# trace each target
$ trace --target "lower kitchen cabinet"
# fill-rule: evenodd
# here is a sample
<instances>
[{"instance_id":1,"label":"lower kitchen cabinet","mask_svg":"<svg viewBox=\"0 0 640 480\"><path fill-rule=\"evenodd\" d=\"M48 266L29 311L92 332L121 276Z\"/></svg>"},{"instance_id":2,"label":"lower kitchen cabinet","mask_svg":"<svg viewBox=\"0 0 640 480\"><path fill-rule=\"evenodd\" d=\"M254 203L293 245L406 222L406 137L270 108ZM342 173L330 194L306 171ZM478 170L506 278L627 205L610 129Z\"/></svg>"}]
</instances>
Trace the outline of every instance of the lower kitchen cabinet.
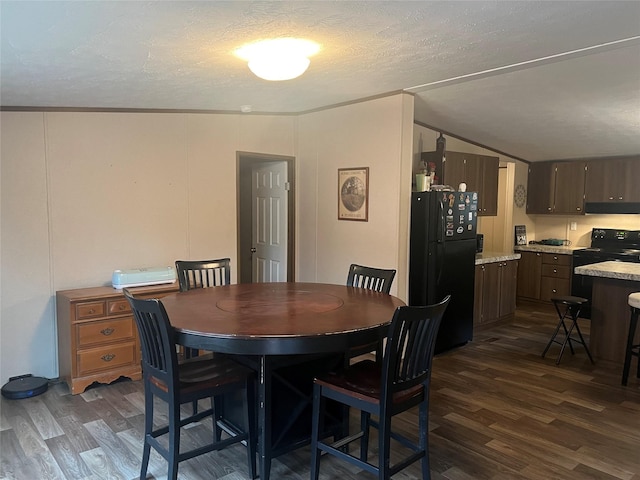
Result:
<instances>
[{"instance_id":1,"label":"lower kitchen cabinet","mask_svg":"<svg viewBox=\"0 0 640 480\"><path fill-rule=\"evenodd\" d=\"M102 383L109 383L121 377L127 377L133 380L141 379L141 364L140 347L137 329L130 307L121 290L108 287L94 287L60 291L56 292L59 370L59 377L67 383L72 394L82 393L87 387L95 382ZM138 297L145 298L157 298L179 290L178 283L173 284L134 288L129 289Z\"/></svg>"},{"instance_id":2,"label":"lower kitchen cabinet","mask_svg":"<svg viewBox=\"0 0 640 480\"><path fill-rule=\"evenodd\" d=\"M534 252L520 252L521 256L517 279L517 300L549 303L552 297L570 295L571 289L571 272L572 256L568 254L561 254Z\"/></svg>"},{"instance_id":3,"label":"lower kitchen cabinet","mask_svg":"<svg viewBox=\"0 0 640 480\"><path fill-rule=\"evenodd\" d=\"M476 265L475 270L474 313L474 327L483 327L495 322L509 318L514 314L516 305L516 287L518 264L516 260L503 261Z\"/></svg>"}]
</instances>

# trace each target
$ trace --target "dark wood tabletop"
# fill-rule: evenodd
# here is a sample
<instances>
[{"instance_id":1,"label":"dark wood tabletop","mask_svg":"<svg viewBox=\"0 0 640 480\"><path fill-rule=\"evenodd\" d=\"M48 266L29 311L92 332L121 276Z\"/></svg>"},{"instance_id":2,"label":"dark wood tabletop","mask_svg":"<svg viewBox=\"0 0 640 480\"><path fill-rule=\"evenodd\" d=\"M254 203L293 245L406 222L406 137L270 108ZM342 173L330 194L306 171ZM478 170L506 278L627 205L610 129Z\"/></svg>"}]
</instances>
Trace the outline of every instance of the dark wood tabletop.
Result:
<instances>
[{"instance_id":1,"label":"dark wood tabletop","mask_svg":"<svg viewBox=\"0 0 640 480\"><path fill-rule=\"evenodd\" d=\"M348 347L375 340L385 331L397 307L404 305L403 301L393 296L364 289L330 284L289 282L291 283L267 283L237 284L170 294L162 298L162 302L177 333L179 343L190 347L227 353L263 355L286 355L345 351Z\"/></svg>"}]
</instances>

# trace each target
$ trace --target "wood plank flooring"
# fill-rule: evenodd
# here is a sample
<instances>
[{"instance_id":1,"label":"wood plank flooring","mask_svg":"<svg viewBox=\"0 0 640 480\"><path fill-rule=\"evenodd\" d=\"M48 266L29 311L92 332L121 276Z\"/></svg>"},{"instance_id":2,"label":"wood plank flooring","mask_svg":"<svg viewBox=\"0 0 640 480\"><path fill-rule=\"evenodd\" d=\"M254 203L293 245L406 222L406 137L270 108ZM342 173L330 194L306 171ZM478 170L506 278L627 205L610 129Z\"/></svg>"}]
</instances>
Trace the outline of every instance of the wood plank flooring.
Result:
<instances>
[{"instance_id":1,"label":"wood plank flooring","mask_svg":"<svg viewBox=\"0 0 640 480\"><path fill-rule=\"evenodd\" d=\"M548 479L640 480L640 381L634 376L635 364L627 388L620 385L620 368L598 363L593 367L579 346L574 357L567 349L559 367L554 362L560 347L554 345L543 360L540 355L556 324L556 316L550 311L537 311L530 307L518 310L515 321L476 334L472 343L434 358L431 396L430 430L432 478L465 480ZM64 383L53 384L45 394L30 399L14 400L0 399L0 479L132 479L138 477L141 456L144 409L141 382L122 381L111 385L95 387L73 397ZM243 480L248 478L245 447L235 446L181 463L179 479ZM271 479L309 479L309 450L307 446L273 461ZM372 479L372 475L332 458L322 458L321 479L359 480ZM183 430L183 443L193 445L211 435L210 420ZM152 453L148 478L166 479L166 463L158 454ZM398 429L414 432L417 419L414 411L399 416L393 425ZM418 463L393 477L406 480L421 479ZM158 411L166 413L166 408L159 402ZM589 321L581 321L587 331ZM358 419L353 415L354 429Z\"/></svg>"}]
</instances>

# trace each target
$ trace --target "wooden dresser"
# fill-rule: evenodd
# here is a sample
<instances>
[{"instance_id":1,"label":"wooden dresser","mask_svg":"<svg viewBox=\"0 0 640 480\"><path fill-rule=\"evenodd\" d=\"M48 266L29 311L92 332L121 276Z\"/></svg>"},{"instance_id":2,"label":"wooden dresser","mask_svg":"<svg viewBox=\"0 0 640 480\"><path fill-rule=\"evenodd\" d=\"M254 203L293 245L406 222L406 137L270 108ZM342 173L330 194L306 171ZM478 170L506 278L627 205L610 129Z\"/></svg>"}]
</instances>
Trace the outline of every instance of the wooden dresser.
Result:
<instances>
[{"instance_id":1,"label":"wooden dresser","mask_svg":"<svg viewBox=\"0 0 640 480\"><path fill-rule=\"evenodd\" d=\"M136 380L141 378L140 348L137 330L129 305L122 292L111 287L94 287L60 291L56 292L58 342L59 376L68 384L72 394L81 393L94 382L109 383L123 376ZM130 288L135 296L143 298L157 298L179 290L178 282L170 284Z\"/></svg>"}]
</instances>

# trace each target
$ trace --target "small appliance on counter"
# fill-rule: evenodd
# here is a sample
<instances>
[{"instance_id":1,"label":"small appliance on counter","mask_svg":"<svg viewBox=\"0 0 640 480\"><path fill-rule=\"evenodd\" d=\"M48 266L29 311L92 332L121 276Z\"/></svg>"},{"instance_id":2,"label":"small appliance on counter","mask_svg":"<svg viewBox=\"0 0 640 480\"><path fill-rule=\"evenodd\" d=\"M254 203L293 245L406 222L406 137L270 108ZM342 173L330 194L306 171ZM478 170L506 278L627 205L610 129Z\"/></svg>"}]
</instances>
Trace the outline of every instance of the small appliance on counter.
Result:
<instances>
[{"instance_id":1,"label":"small appliance on counter","mask_svg":"<svg viewBox=\"0 0 640 480\"><path fill-rule=\"evenodd\" d=\"M476 253L481 253L483 252L484 236L483 234L477 234L476 237Z\"/></svg>"},{"instance_id":2,"label":"small appliance on counter","mask_svg":"<svg viewBox=\"0 0 640 480\"><path fill-rule=\"evenodd\" d=\"M170 265L165 267L155 267L134 269L122 270L114 270L112 277L112 284L113 288L118 289L139 286L143 286L156 285L175 282L177 278L174 268Z\"/></svg>"}]
</instances>

